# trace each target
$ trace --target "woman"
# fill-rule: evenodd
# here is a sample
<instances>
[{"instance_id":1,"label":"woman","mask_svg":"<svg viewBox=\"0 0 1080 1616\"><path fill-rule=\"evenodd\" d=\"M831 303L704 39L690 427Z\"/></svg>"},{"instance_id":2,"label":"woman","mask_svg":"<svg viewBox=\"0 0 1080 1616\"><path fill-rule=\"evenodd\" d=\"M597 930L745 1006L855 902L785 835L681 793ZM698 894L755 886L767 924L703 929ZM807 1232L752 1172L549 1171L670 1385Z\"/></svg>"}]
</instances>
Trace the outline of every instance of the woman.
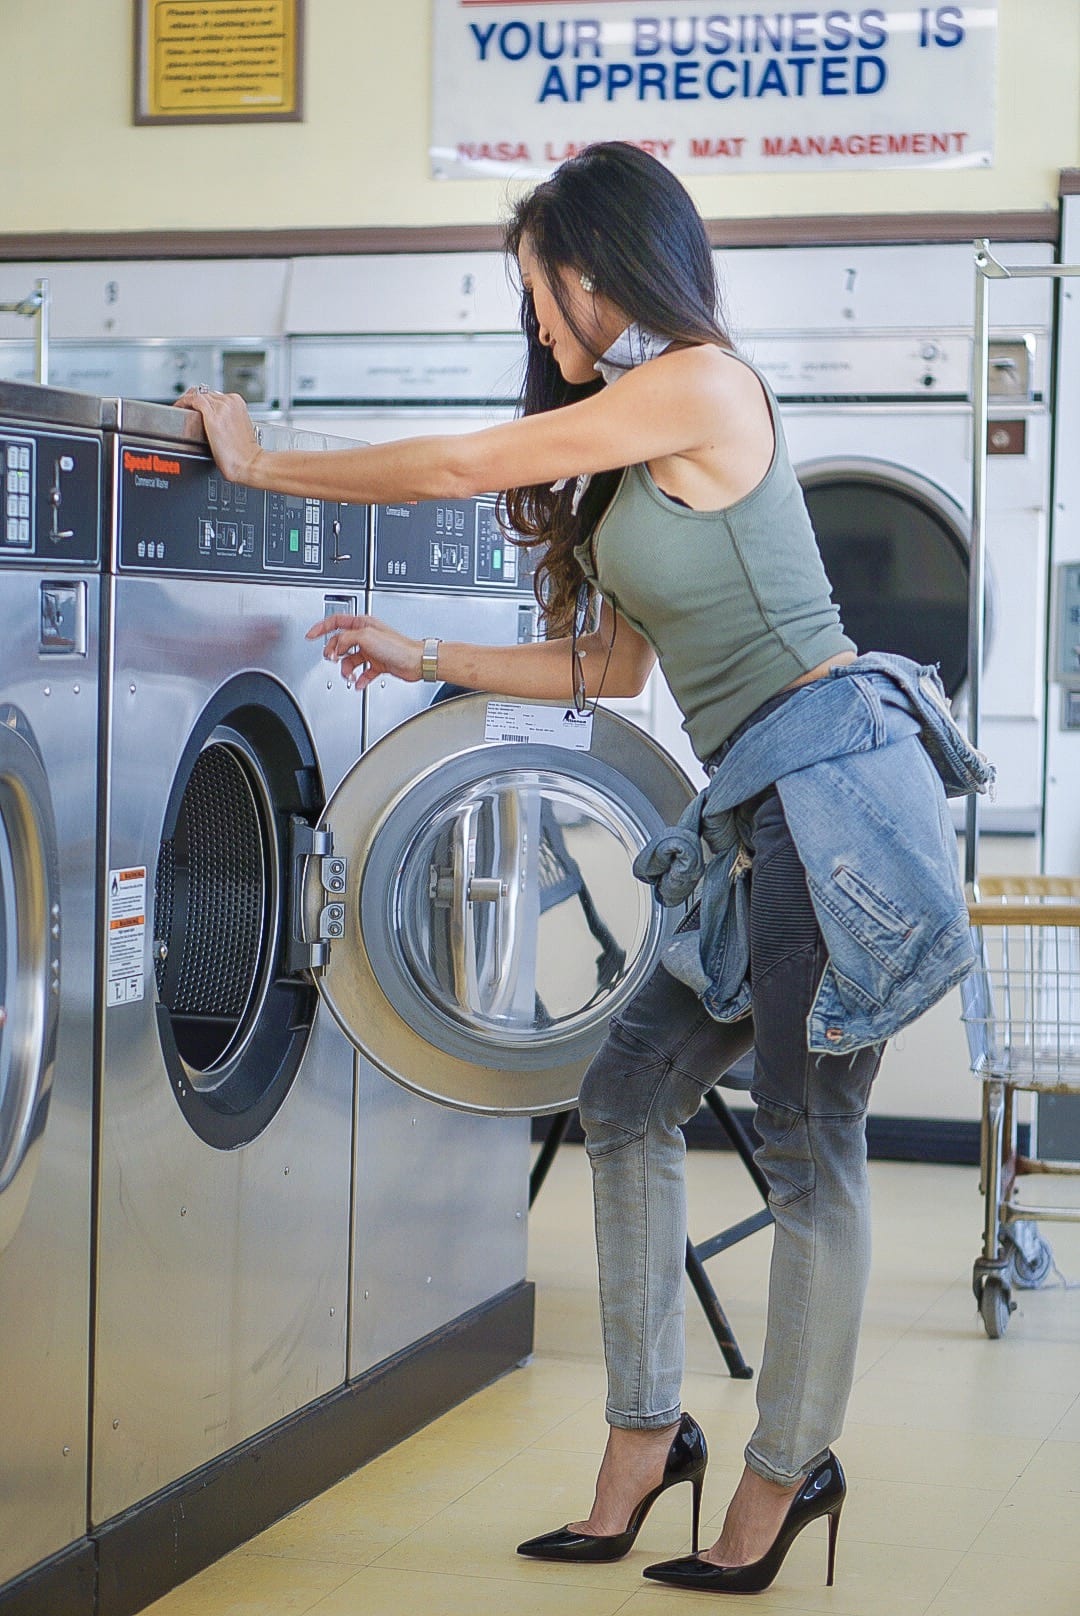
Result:
<instances>
[{"instance_id":1,"label":"woman","mask_svg":"<svg viewBox=\"0 0 1080 1616\"><path fill-rule=\"evenodd\" d=\"M309 631L358 689L379 677L431 678L526 699L583 700L640 693L658 655L712 783L689 833L719 850L706 878L701 935L656 974L616 1018L583 1083L579 1107L593 1169L610 1432L588 1518L520 1545L521 1554L559 1560L608 1560L627 1553L655 1496L681 1480L692 1483L695 1552L705 1443L680 1403L686 1222L681 1127L728 1066L753 1047L756 1120L775 1222L767 1337L757 1391L759 1418L719 1540L708 1550L646 1570L655 1580L724 1592L755 1591L771 1582L797 1532L824 1514L830 1523L829 1577L845 1482L832 1451L850 1391L869 1257L864 1114L886 1035L965 973L967 931L940 780L927 760L927 732L952 759L961 743L926 697L924 671L892 659L861 659L842 629L767 384L735 350L719 318L711 249L701 220L682 185L659 163L629 145L607 142L571 159L516 206L506 240L520 272L528 353L523 416L483 431L321 453L261 451L240 399L194 389L178 402L200 411L223 475L250 486L357 503L467 496L502 489L512 528L542 548L538 570L549 638L508 648L411 639L372 617L331 616ZM849 877L837 903L822 883L832 814L821 805L852 796L855 850L836 871ZM918 956L897 971L899 952L873 932L926 891L947 893L946 911L899 927L920 940ZM911 897L904 827L917 822L920 839L940 844L930 878ZM872 873L885 854L885 830L865 836L879 798L888 827L891 888L868 899L858 856ZM686 895L662 846L639 863L665 896ZM603 596L598 625L566 642L588 580Z\"/></svg>"}]
</instances>

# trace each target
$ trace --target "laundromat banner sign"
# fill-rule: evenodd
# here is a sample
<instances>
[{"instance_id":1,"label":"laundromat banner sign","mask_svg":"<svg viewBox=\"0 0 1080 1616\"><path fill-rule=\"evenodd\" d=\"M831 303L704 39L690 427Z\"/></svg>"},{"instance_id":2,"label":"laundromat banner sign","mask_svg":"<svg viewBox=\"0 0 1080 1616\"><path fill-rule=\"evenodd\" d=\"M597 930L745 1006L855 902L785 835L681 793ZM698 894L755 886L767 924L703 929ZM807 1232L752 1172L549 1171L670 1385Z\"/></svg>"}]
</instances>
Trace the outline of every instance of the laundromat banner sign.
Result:
<instances>
[{"instance_id":1,"label":"laundromat banner sign","mask_svg":"<svg viewBox=\"0 0 1080 1616\"><path fill-rule=\"evenodd\" d=\"M624 139L644 147L680 173L987 166L992 162L998 3L843 7L787 4L760 10L715 11L677 0L434 0L432 166L435 177L540 176L593 140Z\"/></svg>"}]
</instances>

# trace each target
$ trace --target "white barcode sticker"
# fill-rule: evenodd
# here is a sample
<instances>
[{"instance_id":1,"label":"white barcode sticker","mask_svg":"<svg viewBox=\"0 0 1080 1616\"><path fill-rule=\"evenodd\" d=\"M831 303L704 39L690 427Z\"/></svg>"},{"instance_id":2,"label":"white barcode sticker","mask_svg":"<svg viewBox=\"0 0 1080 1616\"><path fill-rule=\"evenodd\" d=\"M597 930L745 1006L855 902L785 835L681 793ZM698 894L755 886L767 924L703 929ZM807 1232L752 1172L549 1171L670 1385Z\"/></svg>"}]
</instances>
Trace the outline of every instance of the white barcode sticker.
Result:
<instances>
[{"instance_id":1,"label":"white barcode sticker","mask_svg":"<svg viewBox=\"0 0 1080 1616\"><path fill-rule=\"evenodd\" d=\"M587 751L591 750L592 713L578 713L571 704L565 707L542 704L529 704L501 701L489 701L486 710L485 739L488 743L497 744L530 742L557 746L568 750Z\"/></svg>"}]
</instances>

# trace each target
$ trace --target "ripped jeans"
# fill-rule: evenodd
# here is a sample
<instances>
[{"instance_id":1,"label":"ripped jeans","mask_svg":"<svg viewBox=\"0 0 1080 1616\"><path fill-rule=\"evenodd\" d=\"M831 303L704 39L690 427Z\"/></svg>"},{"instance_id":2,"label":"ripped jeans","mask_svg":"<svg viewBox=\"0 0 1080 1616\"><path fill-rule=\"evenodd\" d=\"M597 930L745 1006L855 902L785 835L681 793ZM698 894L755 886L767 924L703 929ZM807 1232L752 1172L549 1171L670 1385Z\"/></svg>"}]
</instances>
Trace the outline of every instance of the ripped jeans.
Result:
<instances>
[{"instance_id":1,"label":"ripped jeans","mask_svg":"<svg viewBox=\"0 0 1080 1616\"><path fill-rule=\"evenodd\" d=\"M755 1122L762 1144L756 1157L766 1175L775 1222L764 1355L757 1383L758 1424L746 1449L746 1464L760 1476L786 1486L804 1477L841 1431L852 1380L870 1257L865 1121L870 1087L880 1062L881 1045L838 1056L808 1053L805 1022L827 958L802 869L776 792L772 789L757 802L752 818L751 919L752 1016L728 1025L713 1021L694 994L660 967L611 1024L609 1035L584 1076L579 1104L593 1176L604 1346L608 1375L607 1420L630 1430L663 1427L679 1419L684 1348L685 1148L681 1126L697 1112L704 1093L753 1045Z\"/></svg>"}]
</instances>

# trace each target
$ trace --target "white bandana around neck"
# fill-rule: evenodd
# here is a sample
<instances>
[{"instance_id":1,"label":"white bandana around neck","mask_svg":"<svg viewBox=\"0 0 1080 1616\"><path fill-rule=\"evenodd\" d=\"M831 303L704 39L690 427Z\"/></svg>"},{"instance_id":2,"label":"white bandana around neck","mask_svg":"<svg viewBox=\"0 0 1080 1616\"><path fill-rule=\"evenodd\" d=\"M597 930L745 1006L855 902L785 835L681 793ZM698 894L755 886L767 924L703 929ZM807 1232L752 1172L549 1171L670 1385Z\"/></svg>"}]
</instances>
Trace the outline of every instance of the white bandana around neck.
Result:
<instances>
[{"instance_id":1,"label":"white bandana around neck","mask_svg":"<svg viewBox=\"0 0 1080 1616\"><path fill-rule=\"evenodd\" d=\"M670 344L670 339L661 337L637 324L631 324L620 334L609 348L596 362L594 367L606 385L613 383L628 371L664 352ZM571 514L576 515L583 497L591 481L592 473L582 473L576 479L571 504ZM571 479L565 476L551 485L551 492L558 492L567 486Z\"/></svg>"}]
</instances>

